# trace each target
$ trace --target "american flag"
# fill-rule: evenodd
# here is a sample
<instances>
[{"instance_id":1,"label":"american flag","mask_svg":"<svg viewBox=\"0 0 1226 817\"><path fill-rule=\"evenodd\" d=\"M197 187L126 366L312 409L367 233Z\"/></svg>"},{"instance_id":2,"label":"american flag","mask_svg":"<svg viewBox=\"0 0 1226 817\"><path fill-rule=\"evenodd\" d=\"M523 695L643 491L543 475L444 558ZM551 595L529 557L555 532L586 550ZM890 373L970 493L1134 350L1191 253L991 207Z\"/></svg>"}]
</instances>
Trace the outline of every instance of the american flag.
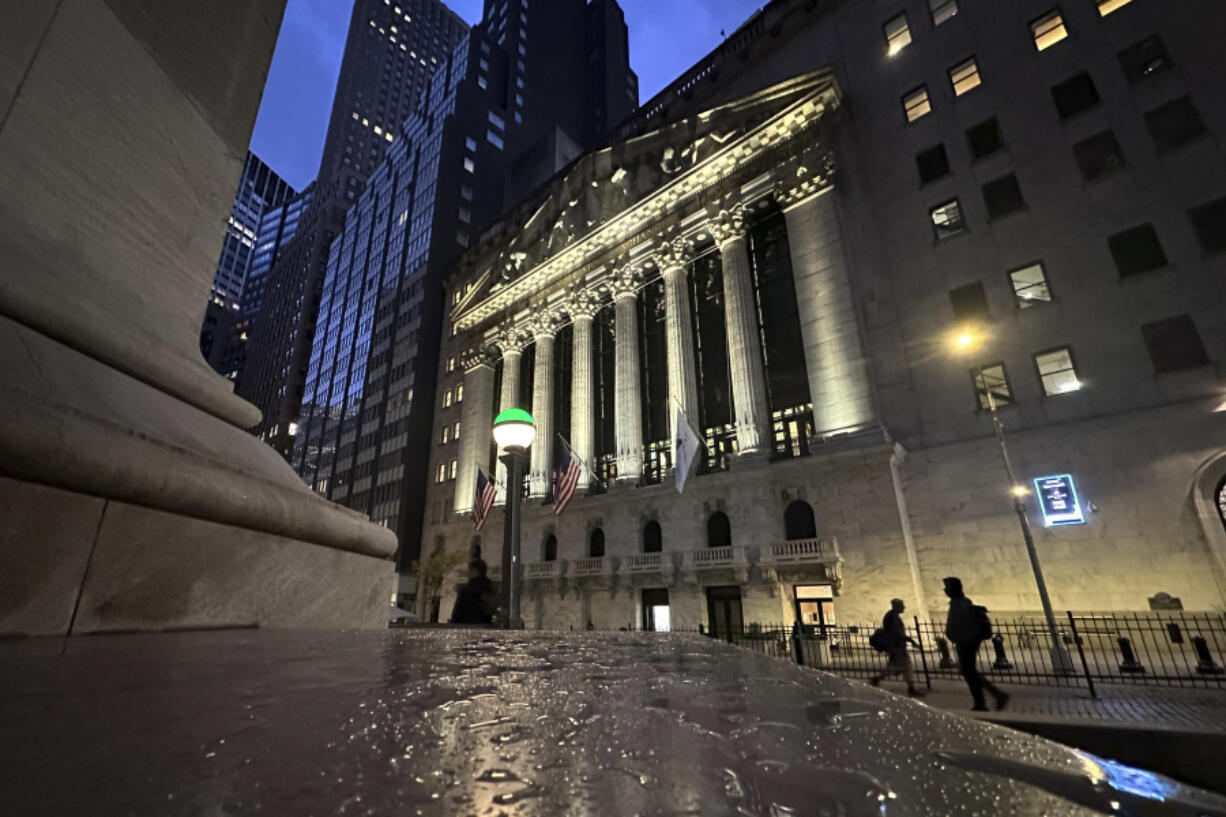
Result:
<instances>
[{"instance_id":1,"label":"american flag","mask_svg":"<svg viewBox=\"0 0 1226 817\"><path fill-rule=\"evenodd\" d=\"M570 450L563 439L560 459L555 486L554 498L554 513L559 516L562 514L575 494L578 481L582 472L583 466L579 460Z\"/></svg>"},{"instance_id":2,"label":"american flag","mask_svg":"<svg viewBox=\"0 0 1226 817\"><path fill-rule=\"evenodd\" d=\"M480 530L483 526L488 514L494 503L496 495L496 486L494 480L490 479L483 469L478 467L475 498L472 516L476 530Z\"/></svg>"}]
</instances>

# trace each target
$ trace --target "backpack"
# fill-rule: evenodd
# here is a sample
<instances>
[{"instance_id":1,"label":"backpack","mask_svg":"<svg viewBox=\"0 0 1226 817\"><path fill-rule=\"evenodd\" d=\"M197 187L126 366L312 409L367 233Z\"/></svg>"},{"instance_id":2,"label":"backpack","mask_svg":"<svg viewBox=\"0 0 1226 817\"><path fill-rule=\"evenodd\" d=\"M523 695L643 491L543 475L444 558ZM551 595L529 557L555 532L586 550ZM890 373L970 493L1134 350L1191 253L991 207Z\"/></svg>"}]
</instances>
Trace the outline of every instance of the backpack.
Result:
<instances>
[{"instance_id":1,"label":"backpack","mask_svg":"<svg viewBox=\"0 0 1226 817\"><path fill-rule=\"evenodd\" d=\"M989 617L987 608L979 605L972 605L972 616L976 629L977 635L981 641L991 640L993 636L993 628Z\"/></svg>"},{"instance_id":2,"label":"backpack","mask_svg":"<svg viewBox=\"0 0 1226 817\"><path fill-rule=\"evenodd\" d=\"M888 638L883 628L877 628L870 636L868 640L869 645L877 652L882 653L886 652L888 648Z\"/></svg>"}]
</instances>

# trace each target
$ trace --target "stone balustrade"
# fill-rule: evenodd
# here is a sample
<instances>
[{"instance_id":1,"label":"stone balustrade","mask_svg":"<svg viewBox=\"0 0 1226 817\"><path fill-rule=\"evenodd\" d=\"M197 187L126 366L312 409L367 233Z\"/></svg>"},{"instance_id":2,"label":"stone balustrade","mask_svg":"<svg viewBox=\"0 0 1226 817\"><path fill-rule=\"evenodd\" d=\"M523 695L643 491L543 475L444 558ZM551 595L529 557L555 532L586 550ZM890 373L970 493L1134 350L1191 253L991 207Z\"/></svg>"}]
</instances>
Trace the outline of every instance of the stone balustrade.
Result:
<instances>
[{"instance_id":1,"label":"stone balustrade","mask_svg":"<svg viewBox=\"0 0 1226 817\"><path fill-rule=\"evenodd\" d=\"M841 560L836 539L823 540L814 538L771 543L762 549L760 560L761 564L774 566L783 565L817 563L836 563Z\"/></svg>"},{"instance_id":2,"label":"stone balustrade","mask_svg":"<svg viewBox=\"0 0 1226 817\"><path fill-rule=\"evenodd\" d=\"M684 562L686 570L698 570L733 567L744 567L747 563L745 549L737 546L726 546L724 547L710 547L702 549L689 551L685 554Z\"/></svg>"},{"instance_id":3,"label":"stone balustrade","mask_svg":"<svg viewBox=\"0 0 1226 817\"><path fill-rule=\"evenodd\" d=\"M659 572L672 566L671 561L666 559L663 553L657 552L653 553L636 554L625 557L622 563L622 571L629 574Z\"/></svg>"},{"instance_id":4,"label":"stone balustrade","mask_svg":"<svg viewBox=\"0 0 1226 817\"><path fill-rule=\"evenodd\" d=\"M613 563L611 559L603 557L594 557L575 560L573 567L573 575L577 577L592 576L607 576L612 574L613 570Z\"/></svg>"},{"instance_id":5,"label":"stone balustrade","mask_svg":"<svg viewBox=\"0 0 1226 817\"><path fill-rule=\"evenodd\" d=\"M525 579L529 581L535 581L556 579L562 576L565 571L565 562L554 560L534 563L529 563L525 565Z\"/></svg>"}]
</instances>

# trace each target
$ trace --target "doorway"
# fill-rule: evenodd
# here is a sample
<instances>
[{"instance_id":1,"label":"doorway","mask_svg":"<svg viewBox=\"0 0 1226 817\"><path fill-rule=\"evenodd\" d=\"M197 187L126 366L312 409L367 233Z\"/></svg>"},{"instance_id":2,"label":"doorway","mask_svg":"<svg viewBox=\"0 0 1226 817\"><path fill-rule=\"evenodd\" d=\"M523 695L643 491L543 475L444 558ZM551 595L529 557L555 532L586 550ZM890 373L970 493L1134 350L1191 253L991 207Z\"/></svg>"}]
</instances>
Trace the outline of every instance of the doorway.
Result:
<instances>
[{"instance_id":1,"label":"doorway","mask_svg":"<svg viewBox=\"0 0 1226 817\"><path fill-rule=\"evenodd\" d=\"M647 631L666 632L670 631L671 623L668 590L664 588L642 590L642 611L643 629Z\"/></svg>"},{"instance_id":2,"label":"doorway","mask_svg":"<svg viewBox=\"0 0 1226 817\"><path fill-rule=\"evenodd\" d=\"M743 631L741 587L737 586L724 586L720 587L708 587L706 591L710 629L712 637L731 642L739 640Z\"/></svg>"},{"instance_id":3,"label":"doorway","mask_svg":"<svg viewBox=\"0 0 1226 817\"><path fill-rule=\"evenodd\" d=\"M816 585L794 585L796 619L807 629L819 631L821 635L825 635L827 628L833 628L837 625L833 600L833 589L831 585L820 584Z\"/></svg>"}]
</instances>

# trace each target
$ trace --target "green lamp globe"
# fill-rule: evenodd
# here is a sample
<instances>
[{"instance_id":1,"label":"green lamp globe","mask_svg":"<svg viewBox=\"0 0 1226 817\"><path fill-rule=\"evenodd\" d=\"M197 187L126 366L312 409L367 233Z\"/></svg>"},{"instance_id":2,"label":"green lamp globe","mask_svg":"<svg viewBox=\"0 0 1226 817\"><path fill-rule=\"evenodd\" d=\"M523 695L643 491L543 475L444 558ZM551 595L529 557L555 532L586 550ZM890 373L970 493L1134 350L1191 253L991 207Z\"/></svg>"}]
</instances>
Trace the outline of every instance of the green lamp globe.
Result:
<instances>
[{"instance_id":1,"label":"green lamp globe","mask_svg":"<svg viewBox=\"0 0 1226 817\"><path fill-rule=\"evenodd\" d=\"M508 408L497 415L493 427L493 436L500 450L523 450L529 448L535 437L535 431L534 420L528 412L518 408Z\"/></svg>"}]
</instances>

